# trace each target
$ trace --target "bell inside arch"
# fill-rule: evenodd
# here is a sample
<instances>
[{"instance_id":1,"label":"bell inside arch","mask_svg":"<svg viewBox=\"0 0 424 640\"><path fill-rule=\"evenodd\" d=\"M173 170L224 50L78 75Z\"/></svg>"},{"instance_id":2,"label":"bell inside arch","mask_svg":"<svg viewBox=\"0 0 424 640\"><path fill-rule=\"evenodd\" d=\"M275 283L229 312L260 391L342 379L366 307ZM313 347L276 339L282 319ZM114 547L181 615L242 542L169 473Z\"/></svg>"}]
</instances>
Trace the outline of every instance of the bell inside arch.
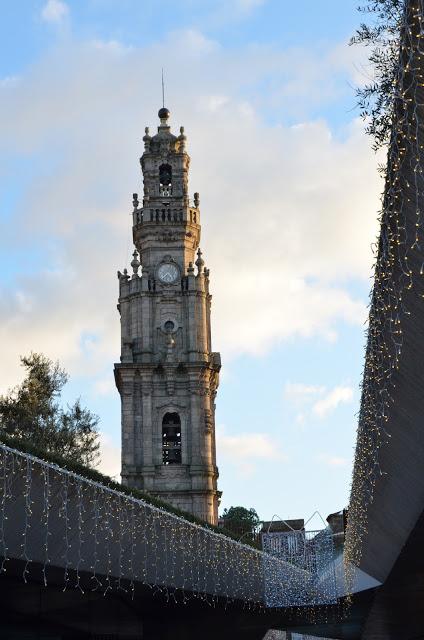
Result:
<instances>
[{"instance_id":1,"label":"bell inside arch","mask_svg":"<svg viewBox=\"0 0 424 640\"><path fill-rule=\"evenodd\" d=\"M172 169L171 165L166 163L161 165L159 169L159 173L160 193L161 196L172 196Z\"/></svg>"},{"instance_id":2,"label":"bell inside arch","mask_svg":"<svg viewBox=\"0 0 424 640\"><path fill-rule=\"evenodd\" d=\"M164 465L175 464L181 464L181 421L179 415L176 413L166 413L162 422L162 443L163 463Z\"/></svg>"}]
</instances>

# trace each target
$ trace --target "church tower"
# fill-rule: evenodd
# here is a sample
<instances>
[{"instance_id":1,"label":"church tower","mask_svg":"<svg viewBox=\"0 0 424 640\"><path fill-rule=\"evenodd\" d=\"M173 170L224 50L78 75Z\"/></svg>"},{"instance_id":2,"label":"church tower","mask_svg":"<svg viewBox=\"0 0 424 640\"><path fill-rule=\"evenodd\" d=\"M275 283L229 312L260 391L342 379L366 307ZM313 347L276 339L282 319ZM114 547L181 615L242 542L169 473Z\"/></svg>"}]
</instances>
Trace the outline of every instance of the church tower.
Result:
<instances>
[{"instance_id":1,"label":"church tower","mask_svg":"<svg viewBox=\"0 0 424 640\"><path fill-rule=\"evenodd\" d=\"M201 227L198 192L190 201L188 190L189 157L186 150L186 137L182 126L178 137L172 134L168 123L170 112L162 107L158 113L160 121L157 134L151 137L146 127L144 139L144 152L140 160L144 184L143 202L141 207L136 193L133 197L133 237L135 248L131 264L132 274L118 272L119 284L119 309L121 320L121 362L115 365L115 381L121 397L122 425L122 480L124 484L144 490L213 524L217 523L218 502L215 439L215 398L219 381L220 354L211 351L209 270L205 268L199 244Z\"/></svg>"}]
</instances>

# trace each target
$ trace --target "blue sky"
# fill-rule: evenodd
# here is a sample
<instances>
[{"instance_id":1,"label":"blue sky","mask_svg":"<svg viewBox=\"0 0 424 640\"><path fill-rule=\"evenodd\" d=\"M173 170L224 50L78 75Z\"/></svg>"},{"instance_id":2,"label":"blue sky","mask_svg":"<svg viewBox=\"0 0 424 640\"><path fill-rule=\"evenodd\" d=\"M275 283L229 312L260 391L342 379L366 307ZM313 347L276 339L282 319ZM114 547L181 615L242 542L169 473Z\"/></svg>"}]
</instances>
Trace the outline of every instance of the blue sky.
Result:
<instances>
[{"instance_id":1,"label":"blue sky","mask_svg":"<svg viewBox=\"0 0 424 640\"><path fill-rule=\"evenodd\" d=\"M18 356L32 349L60 359L71 374L67 398L78 396L101 417L105 471L119 472L120 399L113 385L113 362L119 359L119 330L116 271L129 264L131 193L141 189L138 161L145 124L154 127L160 100L160 69L165 68L167 100L175 129L184 123L192 159L191 189L201 191L202 247L212 276L214 349L222 351L223 369L217 403L218 460L223 507L238 504L256 508L261 517L309 517L316 509L325 515L346 505L348 498L364 347L364 328L372 262L371 243L375 237L380 185L374 157L355 108L354 86L371 76L364 51L346 46L360 19L354 0L293 3L286 0L182 0L178 2L122 0L27 0L24 10L15 3L3 3L0 30L0 289L1 390L19 381Z\"/></svg>"}]
</instances>

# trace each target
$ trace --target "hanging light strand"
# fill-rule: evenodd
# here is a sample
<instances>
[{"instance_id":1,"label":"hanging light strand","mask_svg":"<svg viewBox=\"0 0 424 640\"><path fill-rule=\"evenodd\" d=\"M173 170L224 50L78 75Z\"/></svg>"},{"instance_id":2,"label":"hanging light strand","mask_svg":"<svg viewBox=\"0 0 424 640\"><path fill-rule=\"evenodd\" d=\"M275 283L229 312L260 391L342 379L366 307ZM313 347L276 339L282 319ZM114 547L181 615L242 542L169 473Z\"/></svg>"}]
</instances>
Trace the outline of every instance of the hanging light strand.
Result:
<instances>
[{"instance_id":1,"label":"hanging light strand","mask_svg":"<svg viewBox=\"0 0 424 640\"><path fill-rule=\"evenodd\" d=\"M411 315L410 302L423 296L424 277L423 232L424 180L423 152L424 148L424 99L423 0L405 0L405 8L400 29L400 52L396 68L392 120L392 132L388 148L386 177L380 217L380 235L377 243L374 270L374 284L371 296L361 400L345 548L346 567L359 566L368 529L368 509L374 498L375 488L387 472L381 462L381 451L390 446L392 424L391 419L397 377L402 367L404 336ZM354 576L350 568L348 579Z\"/></svg>"},{"instance_id":2,"label":"hanging light strand","mask_svg":"<svg viewBox=\"0 0 424 640\"><path fill-rule=\"evenodd\" d=\"M301 595L306 606L317 605L316 587L310 568L300 567L283 557L263 552L198 525L141 500L24 453L0 444L0 536L0 549L5 564L7 557L21 557L25 564L23 579L28 580L32 561L44 564L43 576L44 584L48 585L48 566L63 567L63 590L77 589L82 593L88 590L99 591L105 595L113 590L130 592L133 598L139 583L150 586L154 593L162 593L165 599L186 602L192 598L198 598L213 606L223 597L229 607L235 600L244 602L246 609L297 605ZM322 585L319 598L322 605L334 601L334 589ZM16 542L15 531L20 522L22 527L21 543Z\"/></svg>"}]
</instances>

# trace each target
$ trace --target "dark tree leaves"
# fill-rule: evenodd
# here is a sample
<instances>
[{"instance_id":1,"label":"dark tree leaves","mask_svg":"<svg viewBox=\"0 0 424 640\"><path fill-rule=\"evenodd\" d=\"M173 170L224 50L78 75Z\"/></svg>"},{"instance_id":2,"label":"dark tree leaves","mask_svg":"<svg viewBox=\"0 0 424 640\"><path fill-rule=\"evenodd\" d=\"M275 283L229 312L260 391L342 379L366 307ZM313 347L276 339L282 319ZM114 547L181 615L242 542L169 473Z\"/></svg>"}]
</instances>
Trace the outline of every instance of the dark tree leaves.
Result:
<instances>
[{"instance_id":1,"label":"dark tree leaves","mask_svg":"<svg viewBox=\"0 0 424 640\"><path fill-rule=\"evenodd\" d=\"M355 35L351 40L351 44L360 44L370 48L369 60L373 69L373 77L371 81L358 88L356 92L361 115L367 123L366 130L374 139L374 148L377 149L387 144L390 140L396 94L398 65L400 45L400 36L405 13L405 0L370 0L357 9L369 17L368 23L361 24Z\"/></svg>"},{"instance_id":2,"label":"dark tree leaves","mask_svg":"<svg viewBox=\"0 0 424 640\"><path fill-rule=\"evenodd\" d=\"M228 509L224 509L222 517L225 528L240 536L240 537L249 534L253 537L260 520L256 510L252 508L248 509L241 506L233 506Z\"/></svg>"},{"instance_id":3,"label":"dark tree leaves","mask_svg":"<svg viewBox=\"0 0 424 640\"><path fill-rule=\"evenodd\" d=\"M26 371L26 375L22 383L0 398L0 428L9 435L19 439L28 441L38 448L47 452L54 453L86 465L94 464L99 456L99 446L97 426L100 418L81 406L79 399L65 410L60 405L61 392L68 379L68 375L60 366L41 354L32 353L28 356L21 358L21 362Z\"/></svg>"}]
</instances>

